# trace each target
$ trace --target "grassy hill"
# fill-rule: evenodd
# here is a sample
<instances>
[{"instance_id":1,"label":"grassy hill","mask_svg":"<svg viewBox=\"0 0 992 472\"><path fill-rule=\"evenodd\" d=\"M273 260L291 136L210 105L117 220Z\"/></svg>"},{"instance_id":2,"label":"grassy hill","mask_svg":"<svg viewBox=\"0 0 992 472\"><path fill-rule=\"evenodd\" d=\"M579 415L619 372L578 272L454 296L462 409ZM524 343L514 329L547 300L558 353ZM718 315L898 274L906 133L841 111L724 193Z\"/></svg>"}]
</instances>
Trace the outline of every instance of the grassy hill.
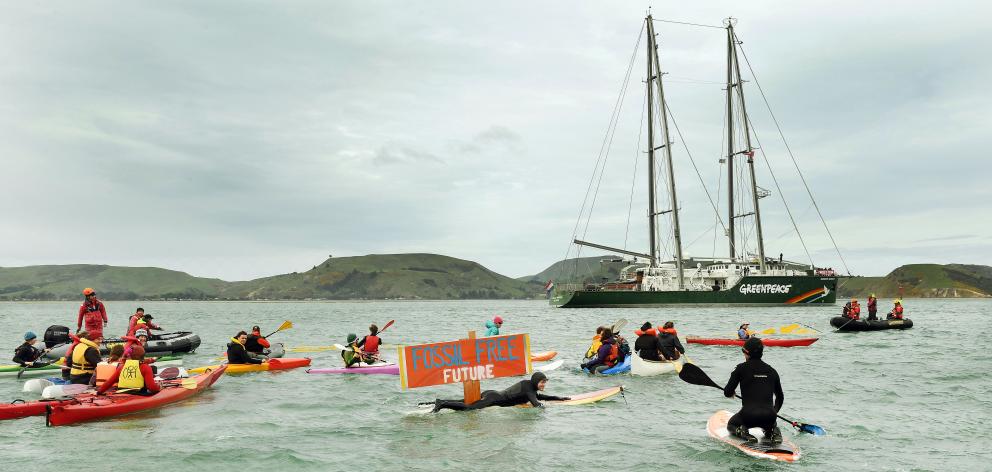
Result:
<instances>
[{"instance_id":1,"label":"grassy hill","mask_svg":"<svg viewBox=\"0 0 992 472\"><path fill-rule=\"evenodd\" d=\"M946 265L932 264L912 264L899 267L884 277L864 277L841 279L838 288L840 297L863 296L874 293L879 297L888 298L900 296L918 298L979 298L992 296L992 267L977 265L951 264Z\"/></svg>"},{"instance_id":2,"label":"grassy hill","mask_svg":"<svg viewBox=\"0 0 992 472\"><path fill-rule=\"evenodd\" d=\"M612 281L617 279L620 271L626 264L619 262L603 262L620 259L620 256L607 255L568 259L556 262L538 274L517 278L521 281L544 284L549 280L565 283L600 282L604 278Z\"/></svg>"},{"instance_id":3,"label":"grassy hill","mask_svg":"<svg viewBox=\"0 0 992 472\"><path fill-rule=\"evenodd\" d=\"M33 300L81 300L81 288L94 287L102 299L172 298L199 299L216 297L227 283L221 280L195 277L183 272L151 267L123 267L79 264L75 265L51 265L8 268L0 268L0 300L24 299Z\"/></svg>"},{"instance_id":4,"label":"grassy hill","mask_svg":"<svg viewBox=\"0 0 992 472\"><path fill-rule=\"evenodd\" d=\"M78 300L83 287L93 287L104 300L157 299L230 299L234 300L275 299L508 299L534 298L541 295L542 286L513 279L493 272L474 262L433 254L390 254L328 259L307 272L286 274L241 282L228 282L217 279L199 278L182 272L150 267L120 267L101 265L61 265L0 268L0 300Z\"/></svg>"}]
</instances>

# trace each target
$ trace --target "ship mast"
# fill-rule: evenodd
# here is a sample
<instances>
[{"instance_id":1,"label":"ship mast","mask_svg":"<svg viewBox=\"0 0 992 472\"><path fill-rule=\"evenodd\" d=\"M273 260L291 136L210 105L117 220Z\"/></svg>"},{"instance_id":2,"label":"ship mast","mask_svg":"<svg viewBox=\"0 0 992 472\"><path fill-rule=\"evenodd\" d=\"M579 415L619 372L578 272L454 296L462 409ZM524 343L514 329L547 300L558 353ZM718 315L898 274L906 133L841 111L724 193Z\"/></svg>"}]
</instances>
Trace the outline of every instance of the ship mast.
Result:
<instances>
[{"instance_id":1,"label":"ship mast","mask_svg":"<svg viewBox=\"0 0 992 472\"><path fill-rule=\"evenodd\" d=\"M672 207L668 211L672 212L672 227L674 239L674 254L679 290L684 288L683 256L679 216L674 174L669 133L667 118L667 104L665 100L661 69L652 21L649 14L647 32L649 39L648 45L649 57L649 72L648 89L651 89L651 77L654 76L657 84L660 104L661 124L665 143L659 147L664 148L668 174L668 189ZM653 132L649 132L649 149L654 149L653 138ZM651 72L651 63L653 59L655 74ZM649 129L653 128L653 122L649 120Z\"/></svg>"},{"instance_id":2,"label":"ship mast","mask_svg":"<svg viewBox=\"0 0 992 472\"><path fill-rule=\"evenodd\" d=\"M728 152L727 162L728 166L728 229L729 249L731 261L736 257L735 242L735 220L739 217L754 215L760 272L766 273L766 264L759 204L760 197L757 186L753 160L754 150L750 137L750 127L749 120L746 110L743 89L743 81L741 77L737 53L737 40L734 31L735 19L729 18L724 22L727 26L727 43L728 47L727 66L727 130ZM741 215L735 215L734 204L734 172L733 159L736 154L746 155L750 177L753 212ZM735 90L740 104L742 119L745 150L738 153L734 153L734 131L733 98Z\"/></svg>"},{"instance_id":3,"label":"ship mast","mask_svg":"<svg viewBox=\"0 0 992 472\"><path fill-rule=\"evenodd\" d=\"M647 77L646 84L648 147L648 209L649 231L649 241L650 267L654 268L657 264L657 250L656 231L657 220L655 186L655 160L654 127L653 82L654 73L653 58L654 41L652 16L649 14L646 19L648 43L646 50L647 54Z\"/></svg>"}]
</instances>

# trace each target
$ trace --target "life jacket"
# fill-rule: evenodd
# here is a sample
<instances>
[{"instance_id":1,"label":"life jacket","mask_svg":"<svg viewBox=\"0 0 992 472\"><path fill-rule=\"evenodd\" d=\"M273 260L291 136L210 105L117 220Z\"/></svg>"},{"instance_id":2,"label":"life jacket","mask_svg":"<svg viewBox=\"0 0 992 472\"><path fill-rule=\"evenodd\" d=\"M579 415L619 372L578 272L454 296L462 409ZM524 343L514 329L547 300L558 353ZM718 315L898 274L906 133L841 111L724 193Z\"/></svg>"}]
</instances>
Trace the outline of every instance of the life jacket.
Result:
<instances>
[{"instance_id":1,"label":"life jacket","mask_svg":"<svg viewBox=\"0 0 992 472\"><path fill-rule=\"evenodd\" d=\"M118 390L129 389L140 389L145 387L144 377L141 372L140 366L140 362L136 360L130 359L124 362L119 376L118 385Z\"/></svg>"},{"instance_id":2,"label":"life jacket","mask_svg":"<svg viewBox=\"0 0 992 472\"><path fill-rule=\"evenodd\" d=\"M611 367L616 365L618 361L619 353L619 348L616 342L610 344L610 352L606 358L605 363Z\"/></svg>"},{"instance_id":3,"label":"life jacket","mask_svg":"<svg viewBox=\"0 0 992 472\"><path fill-rule=\"evenodd\" d=\"M852 304L852 310L853 314L858 315L860 314L861 308L859 303L856 302Z\"/></svg>"},{"instance_id":4,"label":"life jacket","mask_svg":"<svg viewBox=\"0 0 992 472\"><path fill-rule=\"evenodd\" d=\"M89 349L94 349L99 352L97 345L93 342L87 339L80 339L80 344L73 349L71 356L71 366L70 375L79 375L92 374L95 372L96 366L87 362L85 359L85 352Z\"/></svg>"},{"instance_id":5,"label":"life jacket","mask_svg":"<svg viewBox=\"0 0 992 472\"><path fill-rule=\"evenodd\" d=\"M380 342L380 337L373 335L369 335L365 337L365 342L363 346L363 350L368 353L377 353L379 348Z\"/></svg>"},{"instance_id":6,"label":"life jacket","mask_svg":"<svg viewBox=\"0 0 992 472\"><path fill-rule=\"evenodd\" d=\"M646 331L643 331L639 329L634 331L634 334L637 336L647 335L650 336L657 336L658 332L656 328L651 328Z\"/></svg>"},{"instance_id":7,"label":"life jacket","mask_svg":"<svg viewBox=\"0 0 992 472\"><path fill-rule=\"evenodd\" d=\"M587 358L591 358L597 355L598 351L602 344L601 338L598 334L592 338L592 342L584 357Z\"/></svg>"},{"instance_id":8,"label":"life jacket","mask_svg":"<svg viewBox=\"0 0 992 472\"><path fill-rule=\"evenodd\" d=\"M101 385L112 376L117 367L117 363L112 363L100 362L96 367L95 374L96 372L96 385L99 386Z\"/></svg>"},{"instance_id":9,"label":"life jacket","mask_svg":"<svg viewBox=\"0 0 992 472\"><path fill-rule=\"evenodd\" d=\"M663 328L661 329L660 329L659 333L668 333L677 336L677 330L674 328Z\"/></svg>"},{"instance_id":10,"label":"life jacket","mask_svg":"<svg viewBox=\"0 0 992 472\"><path fill-rule=\"evenodd\" d=\"M893 311L895 318L899 319L903 319L903 307L900 303L899 305L895 305Z\"/></svg>"}]
</instances>

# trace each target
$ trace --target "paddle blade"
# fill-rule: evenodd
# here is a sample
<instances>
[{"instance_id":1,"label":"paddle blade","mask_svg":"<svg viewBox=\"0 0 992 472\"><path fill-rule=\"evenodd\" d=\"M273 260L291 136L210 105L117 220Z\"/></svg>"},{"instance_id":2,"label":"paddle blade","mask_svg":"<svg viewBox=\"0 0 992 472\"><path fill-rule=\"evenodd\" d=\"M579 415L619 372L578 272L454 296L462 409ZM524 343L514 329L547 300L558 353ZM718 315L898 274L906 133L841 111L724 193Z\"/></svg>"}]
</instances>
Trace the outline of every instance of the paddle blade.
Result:
<instances>
[{"instance_id":1,"label":"paddle blade","mask_svg":"<svg viewBox=\"0 0 992 472\"><path fill-rule=\"evenodd\" d=\"M679 378L688 383L696 385L707 386L721 389L723 388L718 385L700 368L694 364L688 363L684 363L679 372Z\"/></svg>"},{"instance_id":2,"label":"paddle blade","mask_svg":"<svg viewBox=\"0 0 992 472\"><path fill-rule=\"evenodd\" d=\"M627 319L621 318L614 323L611 328L611 331L615 334L619 333L623 328L627 325L628 321Z\"/></svg>"},{"instance_id":3,"label":"paddle blade","mask_svg":"<svg viewBox=\"0 0 992 472\"><path fill-rule=\"evenodd\" d=\"M291 321L287 320L281 324L277 330L278 331L289 329L293 327L293 323Z\"/></svg>"},{"instance_id":4,"label":"paddle blade","mask_svg":"<svg viewBox=\"0 0 992 472\"><path fill-rule=\"evenodd\" d=\"M799 324L793 324L787 325L779 328L780 332L783 334L788 334L800 328Z\"/></svg>"},{"instance_id":5,"label":"paddle blade","mask_svg":"<svg viewBox=\"0 0 992 472\"><path fill-rule=\"evenodd\" d=\"M158 373L158 376L165 380L170 380L175 379L179 376L180 372L178 367L172 366L165 368Z\"/></svg>"},{"instance_id":6,"label":"paddle blade","mask_svg":"<svg viewBox=\"0 0 992 472\"><path fill-rule=\"evenodd\" d=\"M768 328L757 333L760 334L767 335L771 335L776 333L776 329L774 328Z\"/></svg>"},{"instance_id":7,"label":"paddle blade","mask_svg":"<svg viewBox=\"0 0 992 472\"><path fill-rule=\"evenodd\" d=\"M817 436L823 436L827 434L825 430L821 427L817 425L803 423L798 426L799 431L805 433L811 434Z\"/></svg>"},{"instance_id":8,"label":"paddle blade","mask_svg":"<svg viewBox=\"0 0 992 472\"><path fill-rule=\"evenodd\" d=\"M394 324L395 322L395 320L391 320L388 322L380 329L379 330L380 333L384 331Z\"/></svg>"}]
</instances>

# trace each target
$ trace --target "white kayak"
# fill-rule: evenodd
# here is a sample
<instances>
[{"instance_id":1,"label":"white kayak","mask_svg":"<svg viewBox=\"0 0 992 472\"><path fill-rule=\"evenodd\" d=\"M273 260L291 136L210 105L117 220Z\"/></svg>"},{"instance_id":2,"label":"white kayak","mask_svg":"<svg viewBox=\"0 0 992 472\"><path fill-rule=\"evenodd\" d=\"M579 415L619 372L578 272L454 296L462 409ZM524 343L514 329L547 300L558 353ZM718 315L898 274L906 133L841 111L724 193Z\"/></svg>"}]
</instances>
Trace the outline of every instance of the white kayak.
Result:
<instances>
[{"instance_id":1,"label":"white kayak","mask_svg":"<svg viewBox=\"0 0 992 472\"><path fill-rule=\"evenodd\" d=\"M679 365L684 361L681 359L674 361L651 361L643 359L638 354L632 354L631 367L631 375L640 376L652 376L664 374L675 373L677 364Z\"/></svg>"}]
</instances>

